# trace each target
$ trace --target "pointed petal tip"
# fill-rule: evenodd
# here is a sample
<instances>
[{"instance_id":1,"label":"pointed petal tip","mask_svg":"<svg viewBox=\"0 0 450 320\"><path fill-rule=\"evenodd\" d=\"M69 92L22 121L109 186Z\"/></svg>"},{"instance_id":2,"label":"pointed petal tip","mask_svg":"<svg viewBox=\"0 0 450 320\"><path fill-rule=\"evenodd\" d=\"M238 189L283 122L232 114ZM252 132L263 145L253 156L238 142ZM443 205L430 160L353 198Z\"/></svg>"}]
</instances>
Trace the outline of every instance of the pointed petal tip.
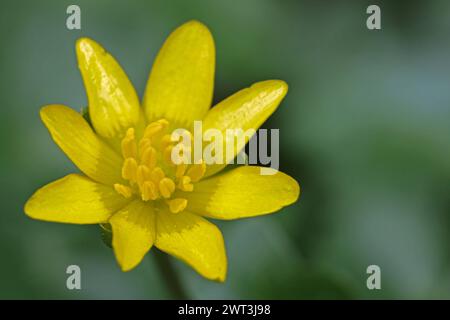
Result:
<instances>
[{"instance_id":1,"label":"pointed petal tip","mask_svg":"<svg viewBox=\"0 0 450 320\"><path fill-rule=\"evenodd\" d=\"M195 29L193 28L203 29L209 32L209 29L205 24L198 20L194 19L192 19L182 24L179 28L190 28Z\"/></svg>"},{"instance_id":2,"label":"pointed petal tip","mask_svg":"<svg viewBox=\"0 0 450 320\"><path fill-rule=\"evenodd\" d=\"M227 268L225 265L225 268L221 270L217 270L216 272L210 272L209 274L201 273L199 274L203 277L211 281L213 281L219 283L223 283L226 281L227 275Z\"/></svg>"},{"instance_id":3,"label":"pointed petal tip","mask_svg":"<svg viewBox=\"0 0 450 320\"><path fill-rule=\"evenodd\" d=\"M95 47L100 45L93 40L93 39L86 37L81 37L76 40L76 44L75 46L77 51L77 55L79 52L83 52L90 48Z\"/></svg>"},{"instance_id":4,"label":"pointed petal tip","mask_svg":"<svg viewBox=\"0 0 450 320\"><path fill-rule=\"evenodd\" d=\"M122 272L128 272L134 269L137 265L138 264L134 265L130 265L122 264L118 261L117 261L120 268Z\"/></svg>"},{"instance_id":5,"label":"pointed petal tip","mask_svg":"<svg viewBox=\"0 0 450 320\"><path fill-rule=\"evenodd\" d=\"M212 277L210 277L202 276L204 277L208 280L213 281L219 283L225 283L226 279L226 275L224 274L225 275L220 275Z\"/></svg>"},{"instance_id":6,"label":"pointed petal tip","mask_svg":"<svg viewBox=\"0 0 450 320\"><path fill-rule=\"evenodd\" d=\"M81 37L76 40L76 47L78 48L84 46L82 45L90 44L88 43L92 40L90 38L86 37Z\"/></svg>"},{"instance_id":7,"label":"pointed petal tip","mask_svg":"<svg viewBox=\"0 0 450 320\"><path fill-rule=\"evenodd\" d=\"M286 94L288 91L289 87L287 83L285 81L281 80L273 80L276 81L279 86L283 89L284 94Z\"/></svg>"},{"instance_id":8,"label":"pointed petal tip","mask_svg":"<svg viewBox=\"0 0 450 320\"><path fill-rule=\"evenodd\" d=\"M32 213L35 213L33 209L33 207L35 204L35 198L36 190L28 199L24 205L23 208L23 210L26 216L32 219L37 220L41 220L39 217Z\"/></svg>"},{"instance_id":9,"label":"pointed petal tip","mask_svg":"<svg viewBox=\"0 0 450 320\"><path fill-rule=\"evenodd\" d=\"M26 215L27 216L31 218L33 218L30 211L30 207L29 203L31 198L31 196L26 202L23 207L23 210Z\"/></svg>"},{"instance_id":10,"label":"pointed petal tip","mask_svg":"<svg viewBox=\"0 0 450 320\"><path fill-rule=\"evenodd\" d=\"M220 283L224 283L226 281L227 273L226 268L225 270L222 275L221 273L215 280L216 281Z\"/></svg>"},{"instance_id":11,"label":"pointed petal tip","mask_svg":"<svg viewBox=\"0 0 450 320\"><path fill-rule=\"evenodd\" d=\"M57 108L58 105L52 104L50 105L45 105L40 108L40 112L39 110L41 116L46 113L46 112L54 109Z\"/></svg>"},{"instance_id":12,"label":"pointed petal tip","mask_svg":"<svg viewBox=\"0 0 450 320\"><path fill-rule=\"evenodd\" d=\"M301 193L301 189L300 185L295 179L291 177L292 181L292 185L291 187L293 191L293 193L292 202L289 204L292 204L298 201L299 198Z\"/></svg>"},{"instance_id":13,"label":"pointed petal tip","mask_svg":"<svg viewBox=\"0 0 450 320\"><path fill-rule=\"evenodd\" d=\"M209 270L211 271L207 273L209 274L201 273L203 277L211 281L213 281L219 283L223 283L226 281L227 277L228 262L227 259L228 259L225 255L225 260L222 266L219 267L214 270Z\"/></svg>"},{"instance_id":14,"label":"pointed petal tip","mask_svg":"<svg viewBox=\"0 0 450 320\"><path fill-rule=\"evenodd\" d=\"M47 106L42 106L39 111L39 115L42 121L44 121L45 115L50 109L51 111L51 105L45 105Z\"/></svg>"},{"instance_id":15,"label":"pointed petal tip","mask_svg":"<svg viewBox=\"0 0 450 320\"><path fill-rule=\"evenodd\" d=\"M132 270L138 266L141 262L143 258L143 257L139 260L128 261L125 257L118 252L118 249L116 249L113 241L113 248L116 261L119 267L122 272L128 272Z\"/></svg>"},{"instance_id":16,"label":"pointed petal tip","mask_svg":"<svg viewBox=\"0 0 450 320\"><path fill-rule=\"evenodd\" d=\"M251 87L254 88L260 87L261 88L265 88L273 90L279 90L281 95L283 96L287 94L288 90L288 85L285 81L276 79L272 79L272 80L261 81L253 84Z\"/></svg>"},{"instance_id":17,"label":"pointed petal tip","mask_svg":"<svg viewBox=\"0 0 450 320\"><path fill-rule=\"evenodd\" d=\"M279 170L277 174L279 174L283 175L286 179L286 183L283 189L284 189L284 198L285 202L280 205L280 209L291 205L297 202L300 196L301 190L300 185L297 181L296 179L289 175L280 171Z\"/></svg>"},{"instance_id":18,"label":"pointed petal tip","mask_svg":"<svg viewBox=\"0 0 450 320\"><path fill-rule=\"evenodd\" d=\"M77 39L75 47L79 67L83 67L81 64L87 64L94 55L106 55L106 50L98 43L94 40L90 38L86 37L81 38Z\"/></svg>"},{"instance_id":19,"label":"pointed petal tip","mask_svg":"<svg viewBox=\"0 0 450 320\"><path fill-rule=\"evenodd\" d=\"M139 266L143 259L144 259L145 255L139 260L135 260L131 262L126 260L123 256L120 256L114 251L117 263L118 264L121 271L124 272L129 272L136 268L138 266Z\"/></svg>"},{"instance_id":20,"label":"pointed petal tip","mask_svg":"<svg viewBox=\"0 0 450 320\"><path fill-rule=\"evenodd\" d=\"M203 37L205 44L208 44L214 52L215 50L214 39L212 34L210 30L207 25L197 20L190 20L177 27L170 35L178 37L181 33L185 36L189 34L195 35Z\"/></svg>"},{"instance_id":21,"label":"pointed petal tip","mask_svg":"<svg viewBox=\"0 0 450 320\"><path fill-rule=\"evenodd\" d=\"M48 105L45 105L41 107L39 111L39 115L41 119L44 123L45 124L48 119L50 114L54 112L58 112L59 110L66 109L71 109L68 111L73 111L71 108L64 105L56 104L52 104Z\"/></svg>"}]
</instances>

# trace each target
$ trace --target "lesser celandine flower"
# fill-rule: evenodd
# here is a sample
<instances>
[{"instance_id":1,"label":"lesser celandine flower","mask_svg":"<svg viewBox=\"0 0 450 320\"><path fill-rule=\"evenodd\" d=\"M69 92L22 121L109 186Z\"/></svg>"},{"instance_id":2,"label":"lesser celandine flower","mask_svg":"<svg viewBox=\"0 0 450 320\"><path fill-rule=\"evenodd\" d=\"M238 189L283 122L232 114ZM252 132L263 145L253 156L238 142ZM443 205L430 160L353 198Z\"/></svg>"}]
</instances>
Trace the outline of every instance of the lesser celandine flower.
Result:
<instances>
[{"instance_id":1,"label":"lesser celandine flower","mask_svg":"<svg viewBox=\"0 0 450 320\"><path fill-rule=\"evenodd\" d=\"M173 144L168 133L176 127L191 130L194 120L202 120L204 128L214 128L224 131L228 128L257 129L275 110L287 92L286 82L275 80L259 82L234 94L211 109L215 62L215 49L213 39L207 27L196 21L190 21L177 28L165 42L154 63L146 88L142 105L129 79L115 59L93 40L85 38L77 40L76 49L79 66L87 93L90 125L80 113L62 105L49 105L42 108L40 114L54 141L83 173L70 174L43 187L34 193L25 206L26 215L36 219L64 223L87 224L110 223L113 235L112 245L121 270L127 271L137 266L153 245L163 251L184 261L206 278L221 281L226 278L227 262L223 238L219 229L205 218L229 220L272 213L296 201L299 195L299 186L294 179L280 172L273 175L260 175L259 166L243 166L222 172L224 165L207 165L203 163L174 165L170 163L170 154Z\"/></svg>"}]
</instances>

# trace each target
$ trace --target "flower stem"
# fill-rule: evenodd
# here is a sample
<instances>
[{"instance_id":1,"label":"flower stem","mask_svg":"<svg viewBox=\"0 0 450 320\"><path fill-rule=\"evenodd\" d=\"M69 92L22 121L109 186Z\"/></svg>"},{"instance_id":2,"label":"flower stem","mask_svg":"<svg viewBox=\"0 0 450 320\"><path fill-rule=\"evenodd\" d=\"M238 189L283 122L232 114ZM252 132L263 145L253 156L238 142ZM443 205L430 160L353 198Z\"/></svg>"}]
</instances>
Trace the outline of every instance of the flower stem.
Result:
<instances>
[{"instance_id":1,"label":"flower stem","mask_svg":"<svg viewBox=\"0 0 450 320\"><path fill-rule=\"evenodd\" d=\"M155 259L157 265L169 291L173 299L184 300L188 299L187 295L182 285L181 280L169 258L170 256L160 251L155 248L153 248L152 252Z\"/></svg>"}]
</instances>

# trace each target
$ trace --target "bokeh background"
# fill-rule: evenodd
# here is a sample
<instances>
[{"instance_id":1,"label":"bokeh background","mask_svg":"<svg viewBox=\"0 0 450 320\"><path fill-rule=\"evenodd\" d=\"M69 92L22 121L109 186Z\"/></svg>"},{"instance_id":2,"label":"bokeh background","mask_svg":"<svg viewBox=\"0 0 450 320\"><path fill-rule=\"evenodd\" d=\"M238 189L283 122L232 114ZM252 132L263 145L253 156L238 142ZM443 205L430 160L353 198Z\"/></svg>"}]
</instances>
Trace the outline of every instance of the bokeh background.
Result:
<instances>
[{"instance_id":1,"label":"bokeh background","mask_svg":"<svg viewBox=\"0 0 450 320\"><path fill-rule=\"evenodd\" d=\"M23 204L37 188L76 169L52 142L38 115L41 106L52 103L66 104L79 111L87 102L76 62L74 43L80 36L90 36L105 46L122 64L141 96L155 55L166 37L176 27L189 19L197 19L208 25L215 37L217 52L215 102L256 81L274 78L287 80L290 90L282 105L263 127L280 128L281 150L281 169L296 178L302 186L301 201L277 214L253 219L219 223L224 235L229 259L228 280L223 284L208 282L175 258L170 260L181 275L182 283L190 298L244 298L281 299L450 298L450 1L277 1L273 0L137 1L20 1L7 0L1 2L0 19L0 170L1 174L0 255L0 298L56 299L161 299L172 298L158 271L151 251L137 269L126 274L120 271L110 250L101 241L98 226L82 226L44 223L28 219L23 212ZM382 11L382 31L369 31L366 27L366 9L369 4L379 4ZM82 272L82 291L66 290L66 267L71 264L80 265ZM372 264L381 266L382 290L369 291L366 287L366 267ZM82 30L66 30L66 7L77 3L81 8Z\"/></svg>"}]
</instances>

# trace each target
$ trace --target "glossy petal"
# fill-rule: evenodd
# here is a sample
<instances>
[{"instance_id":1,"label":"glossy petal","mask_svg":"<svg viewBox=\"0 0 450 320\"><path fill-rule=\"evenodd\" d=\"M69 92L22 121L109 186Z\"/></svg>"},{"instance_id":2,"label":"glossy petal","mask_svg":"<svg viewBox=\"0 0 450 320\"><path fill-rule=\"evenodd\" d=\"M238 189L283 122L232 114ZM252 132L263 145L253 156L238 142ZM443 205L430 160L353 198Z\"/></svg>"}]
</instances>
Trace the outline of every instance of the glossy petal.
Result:
<instances>
[{"instance_id":1,"label":"glossy petal","mask_svg":"<svg viewBox=\"0 0 450 320\"><path fill-rule=\"evenodd\" d=\"M43 187L36 191L27 202L24 210L29 217L40 220L65 223L84 224L93 224L106 222L109 219L110 215L126 205L127 201L125 198L121 197L110 187L95 182L84 176L76 174L70 174Z\"/></svg>"},{"instance_id":2,"label":"glossy petal","mask_svg":"<svg viewBox=\"0 0 450 320\"><path fill-rule=\"evenodd\" d=\"M108 53L96 42L87 38L80 38L76 44L76 50L79 66L87 93L90 117L93 125L97 133L102 136L109 139L121 139L128 128L137 126L140 120L142 120L139 99L133 86L125 73L115 59Z\"/></svg>"},{"instance_id":3,"label":"glossy petal","mask_svg":"<svg viewBox=\"0 0 450 320\"><path fill-rule=\"evenodd\" d=\"M152 68L146 89L143 103L146 115L149 121L161 118L165 118L173 122L175 127L191 128L194 120L201 120L209 108L212 100L215 62L215 49L213 39L207 27L196 21L190 21L177 28L168 38L159 52Z\"/></svg>"},{"instance_id":4,"label":"glossy petal","mask_svg":"<svg viewBox=\"0 0 450 320\"><path fill-rule=\"evenodd\" d=\"M270 80L256 83L251 86L236 93L219 103L209 111L203 121L203 132L211 128L221 130L226 138L225 129L241 129L244 131L251 129L257 130L276 109L286 94L288 89L287 85L284 81L278 80ZM209 165L205 176L209 176L223 169L233 158L226 158L226 152L224 151L224 156L223 165ZM235 156L245 145L249 139L245 138L244 143L235 143ZM227 142L225 137L224 144Z\"/></svg>"},{"instance_id":5,"label":"glossy petal","mask_svg":"<svg viewBox=\"0 0 450 320\"><path fill-rule=\"evenodd\" d=\"M298 200L300 189L298 183L291 177L281 172L271 175L260 175L260 167L252 166L242 166L219 175L203 180L196 184L194 192L183 195L188 201L188 210L197 214L213 218L228 220L255 216L267 214L277 211L283 207L291 204Z\"/></svg>"},{"instance_id":6,"label":"glossy petal","mask_svg":"<svg viewBox=\"0 0 450 320\"><path fill-rule=\"evenodd\" d=\"M109 222L111 224L113 235L112 243L116 258L120 266L123 271L129 271L139 264L145 255L153 245L155 237L155 214L152 207L140 200L135 200L126 207L113 215Z\"/></svg>"},{"instance_id":7,"label":"glossy petal","mask_svg":"<svg viewBox=\"0 0 450 320\"><path fill-rule=\"evenodd\" d=\"M219 229L213 224L203 218L185 211L177 214L166 211L158 213L157 218L157 236L155 244L157 248L182 260L188 264L207 279L221 281L225 281L227 266L227 262L224 243L222 235Z\"/></svg>"},{"instance_id":8,"label":"glossy petal","mask_svg":"<svg viewBox=\"0 0 450 320\"><path fill-rule=\"evenodd\" d=\"M121 172L122 158L107 144L98 137L86 121L81 115L70 108L62 105L50 105L42 108L40 114L42 120L49 131L54 141L81 171L94 180L105 184L112 185L117 182L122 181Z\"/></svg>"}]
</instances>

